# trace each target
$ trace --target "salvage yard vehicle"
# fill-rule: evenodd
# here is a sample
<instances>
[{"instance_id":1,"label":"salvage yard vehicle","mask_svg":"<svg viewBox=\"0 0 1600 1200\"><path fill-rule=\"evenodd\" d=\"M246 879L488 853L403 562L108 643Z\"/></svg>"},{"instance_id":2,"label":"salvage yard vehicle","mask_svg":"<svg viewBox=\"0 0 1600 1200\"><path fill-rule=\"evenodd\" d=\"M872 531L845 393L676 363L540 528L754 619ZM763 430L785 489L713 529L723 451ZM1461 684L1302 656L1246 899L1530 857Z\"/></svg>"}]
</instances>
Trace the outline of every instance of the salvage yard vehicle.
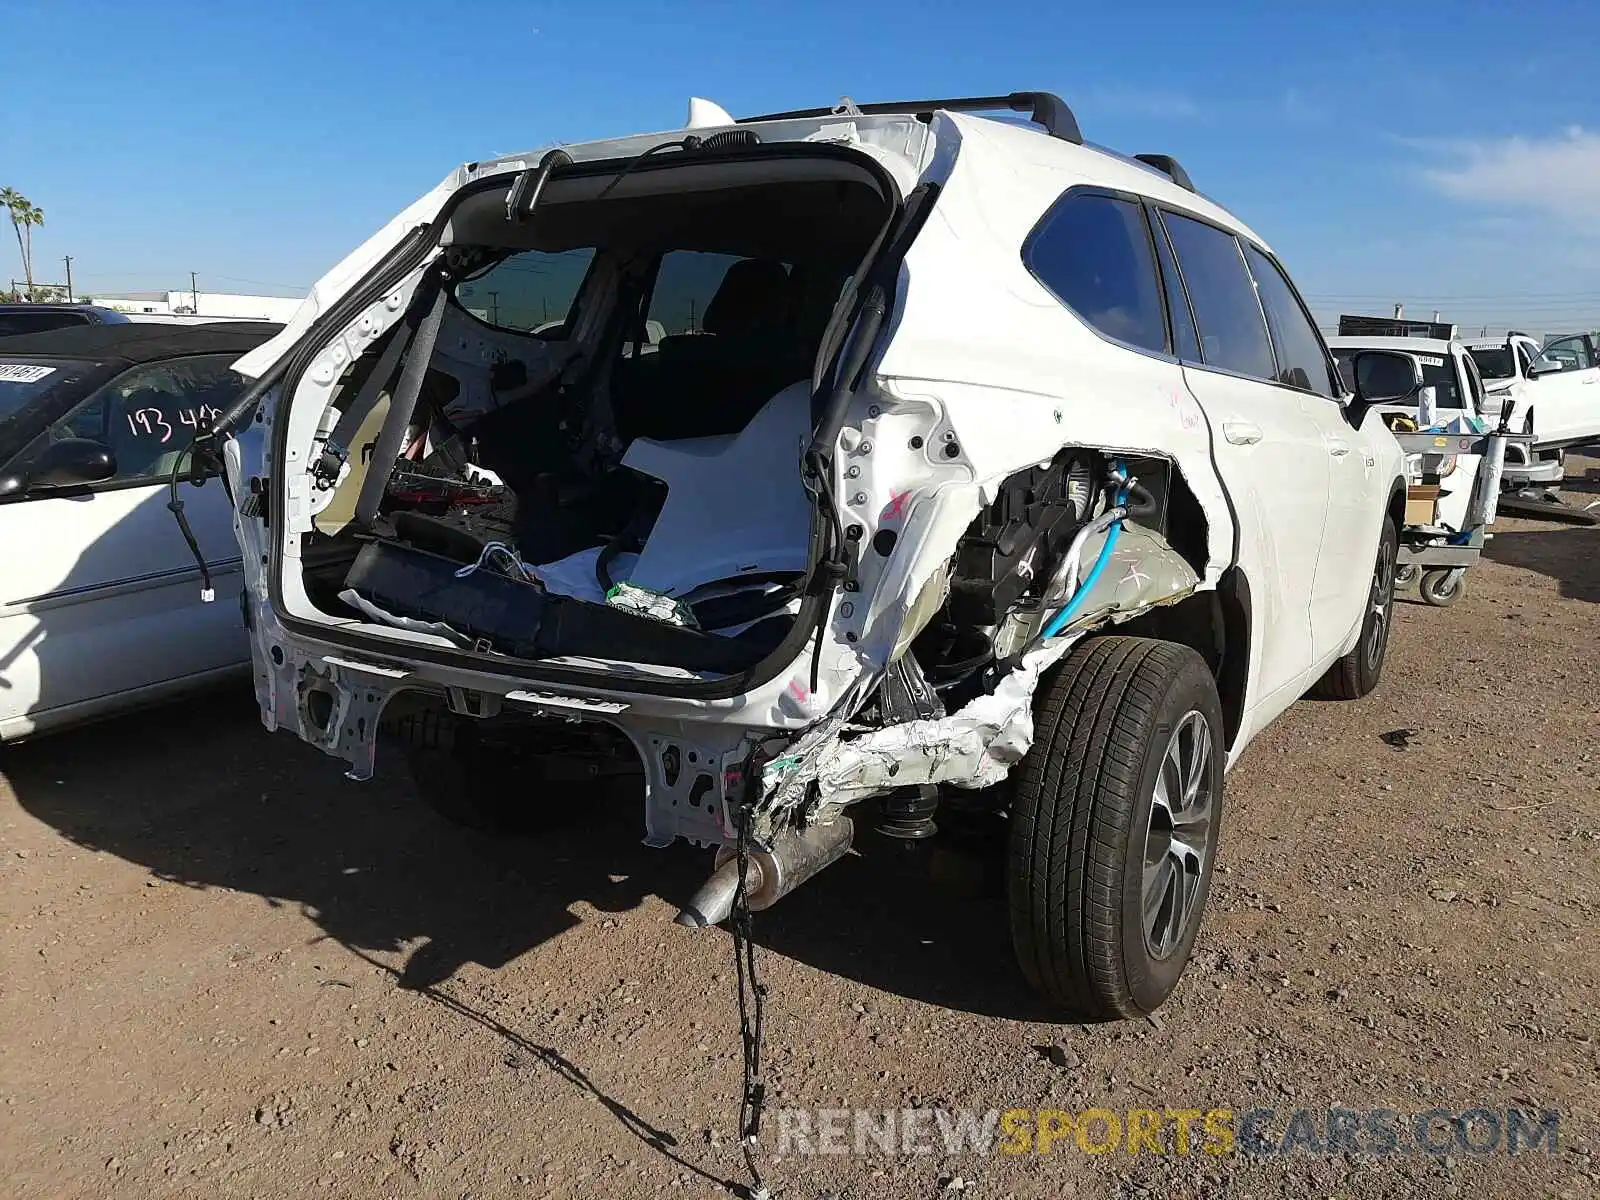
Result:
<instances>
[{"instance_id":1,"label":"salvage yard vehicle","mask_svg":"<svg viewBox=\"0 0 1600 1200\"><path fill-rule=\"evenodd\" d=\"M1533 435L1533 445L1511 444L1507 449L1506 478L1511 484L1559 484L1563 478L1565 449L1600 439L1600 342L1591 334L1554 335L1542 345L1529 335L1513 331L1502 339L1487 338L1469 339L1465 344L1484 378L1493 419L1498 419L1501 404L1508 398L1514 403L1512 428Z\"/></svg>"},{"instance_id":2,"label":"salvage yard vehicle","mask_svg":"<svg viewBox=\"0 0 1600 1200\"><path fill-rule=\"evenodd\" d=\"M1024 973L1046 996L1087 1017L1150 1013L1178 982L1201 920L1221 828L1224 774L1254 735L1308 690L1351 699L1378 684L1389 634L1396 538L1407 492L1400 451L1363 396L1348 394L1308 311L1270 248L1162 155L1129 157L1085 144L1069 106L1046 92L1006 96L840 106L744 118L695 100L687 128L465 164L322 279L286 332L236 364L259 381L219 428L264 428L263 454L227 440L262 716L371 776L381 728L407 730L417 785L445 810L481 823L582 802L566 782L632 746L644 772L646 842L717 847L710 876L678 920L696 926L769 905L846 852L869 801L904 833L928 833L932 806L955 799L1009 814L1010 931Z\"/></svg>"},{"instance_id":3,"label":"salvage yard vehicle","mask_svg":"<svg viewBox=\"0 0 1600 1200\"><path fill-rule=\"evenodd\" d=\"M1413 337L1335 336L1327 341L1348 385L1358 382L1370 388L1372 379L1353 380L1351 363L1358 352L1384 351L1405 356L1422 388L1431 389L1432 424L1442 427L1463 427L1462 417L1490 425L1498 423L1499 410L1490 400L1474 358L1460 340ZM1479 465L1478 456L1449 456L1439 463L1438 520L1453 530L1463 529L1469 497L1474 487ZM1382 414L1401 413L1417 420L1424 406L1419 399L1409 399L1403 403L1382 405ZM1385 355L1367 353L1362 358L1373 374L1390 369ZM1385 379L1377 382L1381 390L1398 390L1397 385Z\"/></svg>"},{"instance_id":4,"label":"salvage yard vehicle","mask_svg":"<svg viewBox=\"0 0 1600 1200\"><path fill-rule=\"evenodd\" d=\"M283 327L256 324L188 329L128 323L85 324L0 339L0 613L0 742L77 724L244 672L250 652L240 621L238 550L232 532L233 508L220 486L194 493L189 520L210 565L210 577L198 569L168 510L172 467L200 424L234 404L247 382L231 370L231 363ZM224 583L225 600L202 604L194 585Z\"/></svg>"},{"instance_id":5,"label":"salvage yard vehicle","mask_svg":"<svg viewBox=\"0 0 1600 1200\"><path fill-rule=\"evenodd\" d=\"M124 314L112 309L93 305L53 303L0 303L0 338L81 325L123 324L130 319Z\"/></svg>"},{"instance_id":6,"label":"salvage yard vehicle","mask_svg":"<svg viewBox=\"0 0 1600 1200\"><path fill-rule=\"evenodd\" d=\"M1449 606L1463 595L1465 572L1480 559L1499 506L1505 460L1510 447L1525 451L1532 435L1511 432L1510 401L1489 398L1466 346L1454 338L1343 336L1330 339L1330 347L1346 378L1361 392L1404 396L1404 400L1374 405L1377 414L1390 428L1405 454L1408 477L1406 516L1401 528L1395 581L1400 587L1416 581L1421 598L1435 606Z\"/></svg>"}]
</instances>

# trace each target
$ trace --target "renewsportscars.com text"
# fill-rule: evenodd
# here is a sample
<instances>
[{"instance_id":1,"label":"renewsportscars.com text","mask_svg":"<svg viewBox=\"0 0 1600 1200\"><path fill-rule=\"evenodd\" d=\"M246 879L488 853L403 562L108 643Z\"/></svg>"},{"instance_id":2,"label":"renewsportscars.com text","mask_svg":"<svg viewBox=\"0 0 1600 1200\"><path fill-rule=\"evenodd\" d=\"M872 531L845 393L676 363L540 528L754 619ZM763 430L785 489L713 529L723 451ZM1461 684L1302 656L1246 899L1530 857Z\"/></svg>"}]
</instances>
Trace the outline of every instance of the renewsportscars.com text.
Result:
<instances>
[{"instance_id":1,"label":"renewsportscars.com text","mask_svg":"<svg viewBox=\"0 0 1600 1200\"><path fill-rule=\"evenodd\" d=\"M1481 1107L1456 1111L1439 1108L1410 1112L1385 1109L1358 1110L1335 1106L1324 1109L1227 1108L1191 1109L971 1109L909 1108L896 1110L783 1108L775 1111L777 1155L1047 1155L1051 1153L1272 1156L1290 1154L1428 1155L1556 1152L1559 1140L1559 1113Z\"/></svg>"}]
</instances>

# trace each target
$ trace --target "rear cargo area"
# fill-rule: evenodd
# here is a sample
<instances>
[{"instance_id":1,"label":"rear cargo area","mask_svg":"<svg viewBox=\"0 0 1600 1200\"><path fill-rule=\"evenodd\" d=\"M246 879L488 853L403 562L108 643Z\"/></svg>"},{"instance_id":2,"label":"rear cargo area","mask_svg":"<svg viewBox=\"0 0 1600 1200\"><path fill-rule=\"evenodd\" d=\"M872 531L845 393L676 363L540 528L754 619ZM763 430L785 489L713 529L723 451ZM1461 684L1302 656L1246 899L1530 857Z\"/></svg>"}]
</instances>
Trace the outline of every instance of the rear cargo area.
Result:
<instances>
[{"instance_id":1,"label":"rear cargo area","mask_svg":"<svg viewBox=\"0 0 1600 1200\"><path fill-rule=\"evenodd\" d=\"M548 181L531 212L514 184L477 192L459 204L402 320L344 370L321 422L308 473L316 517L300 544L306 594L320 614L433 637L465 650L520 659L615 660L711 677L749 670L789 635L806 581L814 512L799 469L815 423L813 377L840 298L894 209L870 174L846 162L788 156L772 161L711 162Z\"/></svg>"}]
</instances>

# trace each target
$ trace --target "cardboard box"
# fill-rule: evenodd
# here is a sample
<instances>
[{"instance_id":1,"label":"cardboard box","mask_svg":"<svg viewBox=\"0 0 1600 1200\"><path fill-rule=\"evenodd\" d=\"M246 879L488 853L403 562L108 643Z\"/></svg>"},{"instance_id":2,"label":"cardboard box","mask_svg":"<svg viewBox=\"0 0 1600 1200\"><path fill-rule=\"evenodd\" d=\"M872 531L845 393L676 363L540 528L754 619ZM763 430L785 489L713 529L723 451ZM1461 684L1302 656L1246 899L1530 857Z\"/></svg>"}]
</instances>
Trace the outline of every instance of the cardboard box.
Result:
<instances>
[{"instance_id":1,"label":"cardboard box","mask_svg":"<svg viewBox=\"0 0 1600 1200\"><path fill-rule=\"evenodd\" d=\"M1430 526L1435 524L1438 500L1441 490L1438 485L1427 484L1419 485L1408 486L1404 523L1409 526Z\"/></svg>"}]
</instances>

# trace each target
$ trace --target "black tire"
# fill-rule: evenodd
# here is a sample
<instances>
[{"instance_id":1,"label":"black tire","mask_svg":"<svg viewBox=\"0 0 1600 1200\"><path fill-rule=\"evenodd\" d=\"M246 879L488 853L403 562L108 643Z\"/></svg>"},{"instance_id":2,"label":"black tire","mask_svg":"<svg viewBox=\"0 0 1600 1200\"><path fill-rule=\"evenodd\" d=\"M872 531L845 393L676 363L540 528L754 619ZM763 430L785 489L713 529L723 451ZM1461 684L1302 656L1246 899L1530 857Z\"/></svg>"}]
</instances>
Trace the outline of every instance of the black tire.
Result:
<instances>
[{"instance_id":1,"label":"black tire","mask_svg":"<svg viewBox=\"0 0 1600 1200\"><path fill-rule=\"evenodd\" d=\"M1428 604L1438 607L1447 607L1457 602L1465 592L1465 576L1450 568L1440 568L1424 572L1419 583L1419 593Z\"/></svg>"},{"instance_id":2,"label":"black tire","mask_svg":"<svg viewBox=\"0 0 1600 1200\"><path fill-rule=\"evenodd\" d=\"M1033 987L1083 1021L1137 1017L1154 1011L1172 992L1188 960L1204 909L1223 812L1223 719L1215 681L1203 659L1188 646L1127 636L1094 637L1073 648L1038 690L1035 743L1013 774L1008 884L1013 945L1022 970ZM1164 935L1153 945L1144 905L1145 857L1171 827L1154 804L1157 781L1175 742L1201 747L1200 766L1194 772L1207 814L1202 838L1189 825L1189 838L1199 843L1198 854L1180 858L1158 853L1158 872L1170 862L1193 866L1175 877L1185 900L1180 917L1161 926ZM1179 916L1179 909L1157 905L1157 915ZM1161 895L1175 898L1170 875ZM1164 794L1171 794L1170 776L1162 778Z\"/></svg>"},{"instance_id":3,"label":"black tire","mask_svg":"<svg viewBox=\"0 0 1600 1200\"><path fill-rule=\"evenodd\" d=\"M464 737L448 747L413 746L406 749L406 766L419 796L437 813L454 824L485 833L500 835L526 834L538 831L545 824L536 817L558 806L530 804L525 781L518 787L509 758L499 751L472 747Z\"/></svg>"},{"instance_id":4,"label":"black tire","mask_svg":"<svg viewBox=\"0 0 1600 1200\"><path fill-rule=\"evenodd\" d=\"M1316 698L1334 700L1354 700L1365 696L1376 688L1381 679L1388 641L1392 626L1398 533L1393 520L1385 518L1373 574L1369 587L1367 609L1355 647L1333 664L1311 689L1310 694Z\"/></svg>"},{"instance_id":5,"label":"black tire","mask_svg":"<svg viewBox=\"0 0 1600 1200\"><path fill-rule=\"evenodd\" d=\"M482 721L455 715L438 702L420 698L411 703L393 703L380 722L380 734L390 751L399 751L419 798L452 824L492 835L526 835L550 828L567 806L536 802L537 778L512 750L481 737Z\"/></svg>"}]
</instances>

